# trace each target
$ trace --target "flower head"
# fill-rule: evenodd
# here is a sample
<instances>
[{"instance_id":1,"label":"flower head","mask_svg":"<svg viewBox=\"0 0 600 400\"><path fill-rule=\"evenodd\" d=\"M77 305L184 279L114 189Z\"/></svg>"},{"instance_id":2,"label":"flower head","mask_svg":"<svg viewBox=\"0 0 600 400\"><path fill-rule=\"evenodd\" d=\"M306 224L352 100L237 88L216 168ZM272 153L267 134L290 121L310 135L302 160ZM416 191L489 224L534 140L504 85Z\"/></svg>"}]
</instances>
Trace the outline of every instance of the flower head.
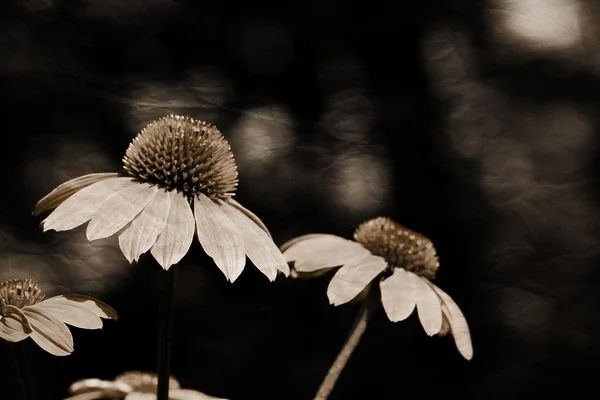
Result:
<instances>
[{"instance_id":1,"label":"flower head","mask_svg":"<svg viewBox=\"0 0 600 400\"><path fill-rule=\"evenodd\" d=\"M64 400L120 399L131 400L156 400L156 395L158 383L157 375L149 372L131 371L117 376L114 381L108 381L97 379L85 379L76 381L70 386L69 391L72 396ZM185 389L181 389L179 382L173 377L170 377L169 388L169 400L228 400L210 396L194 390Z\"/></svg>"},{"instance_id":2,"label":"flower head","mask_svg":"<svg viewBox=\"0 0 600 400\"><path fill-rule=\"evenodd\" d=\"M393 322L402 321L409 317L416 307L421 324L428 335L445 335L451 331L460 354L469 360L473 357L473 351L469 329L465 318L458 306L447 294L429 280L435 278L439 263L435 248L428 238L403 226L388 218L379 217L365 222L358 226L354 234L354 242L337 236L325 234L314 234L302 236L292 240L282 246L283 253L287 261L292 263L294 275L299 276L320 273L336 267L341 267L334 275L328 287L327 293L330 303L336 306L349 302L366 291L375 279L379 282L382 303L389 319Z\"/></svg>"},{"instance_id":3,"label":"flower head","mask_svg":"<svg viewBox=\"0 0 600 400\"><path fill-rule=\"evenodd\" d=\"M105 238L118 233L120 248L129 262L137 261L148 250L165 270L180 261L189 250L195 233L202 247L231 282L237 279L245 267L246 256L271 280L275 280L278 271L289 274L288 266L265 226L258 217L233 199L238 181L237 167L228 142L217 128L207 123L189 118L171 115L152 122L135 137L126 151L122 173L100 173L85 175L62 184L38 202L34 210L34 215L56 208L42 223L43 229L61 231L72 229L89 221L86 233L89 241Z\"/></svg>"},{"instance_id":4,"label":"flower head","mask_svg":"<svg viewBox=\"0 0 600 400\"><path fill-rule=\"evenodd\" d=\"M64 356L73 352L73 338L66 324L85 329L100 329L103 325L101 318L118 320L117 313L108 305L90 297L74 294L56 296L48 299L44 299L38 284L29 279L15 279L0 283L0 338L10 342L18 342L30 337L43 349L56 356Z\"/></svg>"}]
</instances>

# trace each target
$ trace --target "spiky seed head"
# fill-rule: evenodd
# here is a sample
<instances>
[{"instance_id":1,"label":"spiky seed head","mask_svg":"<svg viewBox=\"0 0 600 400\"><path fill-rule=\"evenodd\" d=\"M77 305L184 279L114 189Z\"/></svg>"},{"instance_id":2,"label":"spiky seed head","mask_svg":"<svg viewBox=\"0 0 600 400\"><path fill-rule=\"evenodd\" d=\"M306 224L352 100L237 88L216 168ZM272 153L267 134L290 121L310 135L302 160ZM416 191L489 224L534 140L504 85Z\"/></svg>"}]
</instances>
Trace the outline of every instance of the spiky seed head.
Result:
<instances>
[{"instance_id":1,"label":"spiky seed head","mask_svg":"<svg viewBox=\"0 0 600 400\"><path fill-rule=\"evenodd\" d=\"M354 239L375 255L383 257L392 268L403 268L416 274L434 280L439 264L438 258L431 240L421 234L417 233L388 218L379 217L367 221L358 226L354 234Z\"/></svg>"},{"instance_id":2,"label":"spiky seed head","mask_svg":"<svg viewBox=\"0 0 600 400\"><path fill-rule=\"evenodd\" d=\"M130 143L123 160L123 167L126 174L143 182L155 184L168 190L175 190L182 193L191 199L200 192L214 200L226 200L235 194L238 182L238 173L234 157L228 142L217 128L209 123L183 116L171 115L149 123Z\"/></svg>"},{"instance_id":3,"label":"spiky seed head","mask_svg":"<svg viewBox=\"0 0 600 400\"><path fill-rule=\"evenodd\" d=\"M151 393L156 394L158 387L158 379L157 374L148 372L134 371L128 371L116 377L115 381L124 383L130 386L134 392L143 393ZM180 389L180 384L172 375L169 379L169 389Z\"/></svg>"},{"instance_id":4,"label":"spiky seed head","mask_svg":"<svg viewBox=\"0 0 600 400\"><path fill-rule=\"evenodd\" d=\"M4 306L9 305L19 308L36 304L42 301L44 297L42 296L40 287L36 282L30 279L19 278L0 283L0 310L2 310Z\"/></svg>"}]
</instances>

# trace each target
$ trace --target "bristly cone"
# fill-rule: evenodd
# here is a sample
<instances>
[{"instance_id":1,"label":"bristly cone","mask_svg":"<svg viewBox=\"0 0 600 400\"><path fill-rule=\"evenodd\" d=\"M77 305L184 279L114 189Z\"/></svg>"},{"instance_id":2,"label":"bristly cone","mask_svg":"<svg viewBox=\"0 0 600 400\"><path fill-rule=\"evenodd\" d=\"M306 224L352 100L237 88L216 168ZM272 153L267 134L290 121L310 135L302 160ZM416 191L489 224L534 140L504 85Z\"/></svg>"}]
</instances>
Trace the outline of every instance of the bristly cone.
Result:
<instances>
[{"instance_id":1,"label":"bristly cone","mask_svg":"<svg viewBox=\"0 0 600 400\"><path fill-rule=\"evenodd\" d=\"M238 184L238 173L234 157L228 142L217 128L209 123L182 116L171 115L149 123L133 140L127 150L123 160L124 170L126 174L143 182L159 185L167 190L175 190L184 194L190 199L199 193L203 193L213 201L226 200L234 195Z\"/></svg>"},{"instance_id":2,"label":"bristly cone","mask_svg":"<svg viewBox=\"0 0 600 400\"><path fill-rule=\"evenodd\" d=\"M34 280L19 278L0 283L0 310L7 305L14 306L18 308L22 308L26 306L30 306L41 302L44 298L41 293L41 290L39 286Z\"/></svg>"},{"instance_id":3,"label":"bristly cone","mask_svg":"<svg viewBox=\"0 0 600 400\"><path fill-rule=\"evenodd\" d=\"M421 234L413 231L388 218L379 217L367 221L358 226L354 234L354 239L365 247L373 254L384 258L391 267L402 268L429 279L434 279L439 265L438 258L431 240Z\"/></svg>"}]
</instances>

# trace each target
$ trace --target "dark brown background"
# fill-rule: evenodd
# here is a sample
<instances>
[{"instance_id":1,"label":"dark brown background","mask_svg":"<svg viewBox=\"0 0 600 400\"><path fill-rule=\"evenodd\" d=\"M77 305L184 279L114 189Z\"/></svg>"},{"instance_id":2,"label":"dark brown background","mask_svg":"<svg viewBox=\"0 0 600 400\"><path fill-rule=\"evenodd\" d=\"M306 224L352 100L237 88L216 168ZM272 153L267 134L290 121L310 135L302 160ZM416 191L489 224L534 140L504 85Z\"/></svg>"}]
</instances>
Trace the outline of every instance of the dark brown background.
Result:
<instances>
[{"instance_id":1,"label":"dark brown background","mask_svg":"<svg viewBox=\"0 0 600 400\"><path fill-rule=\"evenodd\" d=\"M240 169L238 200L261 216L279 244L302 233L323 232L349 237L362 220L384 214L432 238L442 259L437 283L458 302L471 325L475 354L471 363L461 359L450 338L427 338L416 318L394 325L379 310L331 399L461 398L468 399L574 398L594 389L598 370L598 279L598 107L600 76L598 23L600 10L595 1L371 1L367 2L317 1L267 3L152 0L118 1L8 0L0 3L0 110L2 129L0 240L0 278L32 277L49 293L76 291L104 299L118 310L122 319L98 331L73 330L76 351L65 359L47 355L30 341L26 342L40 399L61 399L71 381L87 377L109 379L126 370L155 368L156 297L160 270L148 255L138 265L128 266L113 238L88 244L83 231L43 234L31 212L36 201L61 182L89 172L117 171L128 142L147 123L170 112L214 122L230 140ZM232 399L310 399L342 343L357 306L329 307L325 294L328 277L312 281L279 280L270 284L251 264L232 286L202 254L197 242L180 266L173 371L185 387ZM18 386L7 355L2 351L0 381L1 399L19 399Z\"/></svg>"}]
</instances>

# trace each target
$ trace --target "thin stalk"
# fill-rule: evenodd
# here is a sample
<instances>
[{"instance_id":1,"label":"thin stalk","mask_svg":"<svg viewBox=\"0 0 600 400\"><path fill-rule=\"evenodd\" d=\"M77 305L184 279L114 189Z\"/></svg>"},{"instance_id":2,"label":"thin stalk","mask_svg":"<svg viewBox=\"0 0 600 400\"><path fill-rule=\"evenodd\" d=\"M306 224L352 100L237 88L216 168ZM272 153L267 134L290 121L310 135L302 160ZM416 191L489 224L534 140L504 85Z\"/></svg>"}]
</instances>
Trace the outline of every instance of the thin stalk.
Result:
<instances>
[{"instance_id":1,"label":"thin stalk","mask_svg":"<svg viewBox=\"0 0 600 400\"><path fill-rule=\"evenodd\" d=\"M26 400L35 400L35 396L33 382L29 370L25 352L24 353L23 343L16 343L6 342L6 344L12 357L22 391L23 399Z\"/></svg>"},{"instance_id":2,"label":"thin stalk","mask_svg":"<svg viewBox=\"0 0 600 400\"><path fill-rule=\"evenodd\" d=\"M164 284L160 299L160 310L158 340L158 360L157 373L158 379L157 396L157 400L168 400L169 396L169 386L171 355L172 331L174 314L176 275L176 265L163 272Z\"/></svg>"},{"instance_id":3,"label":"thin stalk","mask_svg":"<svg viewBox=\"0 0 600 400\"><path fill-rule=\"evenodd\" d=\"M342 372L366 330L368 321L375 310L380 301L378 294L380 292L373 287L369 291L358 312L348 337L345 343L321 384L313 400L326 400L333 390Z\"/></svg>"}]
</instances>

